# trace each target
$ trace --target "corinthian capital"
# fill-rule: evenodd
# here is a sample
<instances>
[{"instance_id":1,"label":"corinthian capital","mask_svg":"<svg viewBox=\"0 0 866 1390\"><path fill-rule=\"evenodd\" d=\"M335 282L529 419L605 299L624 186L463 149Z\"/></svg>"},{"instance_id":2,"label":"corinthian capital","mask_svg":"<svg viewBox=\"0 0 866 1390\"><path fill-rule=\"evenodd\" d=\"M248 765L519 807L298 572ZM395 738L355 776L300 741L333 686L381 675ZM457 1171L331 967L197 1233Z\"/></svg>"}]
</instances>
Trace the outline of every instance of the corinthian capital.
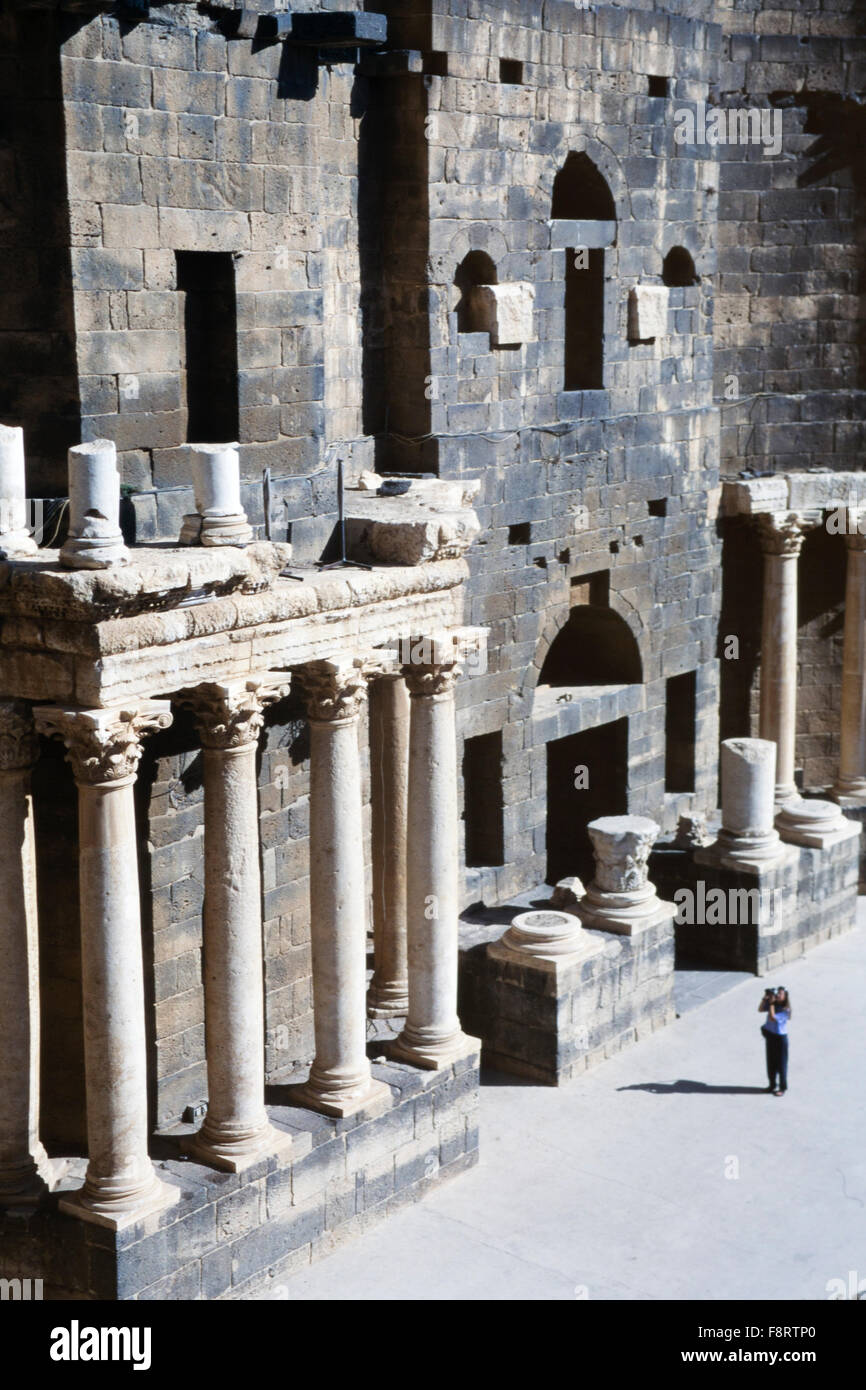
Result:
<instances>
[{"instance_id":1,"label":"corinthian capital","mask_svg":"<svg viewBox=\"0 0 866 1390\"><path fill-rule=\"evenodd\" d=\"M816 524L816 518L807 513L787 511L757 513L754 518L762 549L765 554L792 556L799 555L806 532Z\"/></svg>"},{"instance_id":2,"label":"corinthian capital","mask_svg":"<svg viewBox=\"0 0 866 1390\"><path fill-rule=\"evenodd\" d=\"M23 701L11 699L0 701L0 771L17 771L32 766L38 755L38 745L30 706Z\"/></svg>"},{"instance_id":3,"label":"corinthian capital","mask_svg":"<svg viewBox=\"0 0 866 1390\"><path fill-rule=\"evenodd\" d=\"M367 679L362 658L344 661L318 661L310 663L299 670L298 676L305 700L309 719L318 722L329 722L353 718L359 715L366 697Z\"/></svg>"},{"instance_id":4,"label":"corinthian capital","mask_svg":"<svg viewBox=\"0 0 866 1390\"><path fill-rule=\"evenodd\" d=\"M148 733L169 727L172 721L169 701L140 701L135 706L98 709L82 709L73 707L43 706L33 709L37 730L49 736L62 738L77 782L91 785L120 782L134 777L142 754L141 738Z\"/></svg>"},{"instance_id":5,"label":"corinthian capital","mask_svg":"<svg viewBox=\"0 0 866 1390\"><path fill-rule=\"evenodd\" d=\"M208 682L196 687L181 691L177 697L177 703L192 710L199 736L204 747L225 750L256 743L263 725L265 707L287 696L291 687L289 673L266 672L253 677L236 679L225 682Z\"/></svg>"}]
</instances>

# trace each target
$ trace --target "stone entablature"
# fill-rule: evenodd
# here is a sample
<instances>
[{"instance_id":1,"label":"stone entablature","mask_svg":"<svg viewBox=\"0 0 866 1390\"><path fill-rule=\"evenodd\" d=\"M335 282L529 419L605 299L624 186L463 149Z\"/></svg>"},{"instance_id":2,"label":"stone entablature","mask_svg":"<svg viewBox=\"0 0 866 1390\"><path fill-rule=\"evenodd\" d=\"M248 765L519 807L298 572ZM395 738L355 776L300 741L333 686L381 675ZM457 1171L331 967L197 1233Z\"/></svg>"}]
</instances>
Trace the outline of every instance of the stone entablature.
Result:
<instances>
[{"instance_id":1,"label":"stone entablature","mask_svg":"<svg viewBox=\"0 0 866 1390\"><path fill-rule=\"evenodd\" d=\"M433 565L375 570L297 571L298 578L278 577L285 560L280 547L261 543L243 551L227 547L205 551L132 551L133 562L117 571L63 571L42 551L38 560L22 560L0 566L0 607L5 631L0 654L0 686L8 696L32 699L74 700L89 706L175 690L192 682L219 681L274 667L287 668L322 659L343 659L379 647L392 647L415 634L455 629L462 625L463 585L468 572L464 560L441 561ZM131 603L136 611L122 616L123 602ZM168 609L171 595L182 596ZM199 602L182 602L197 594Z\"/></svg>"}]
</instances>

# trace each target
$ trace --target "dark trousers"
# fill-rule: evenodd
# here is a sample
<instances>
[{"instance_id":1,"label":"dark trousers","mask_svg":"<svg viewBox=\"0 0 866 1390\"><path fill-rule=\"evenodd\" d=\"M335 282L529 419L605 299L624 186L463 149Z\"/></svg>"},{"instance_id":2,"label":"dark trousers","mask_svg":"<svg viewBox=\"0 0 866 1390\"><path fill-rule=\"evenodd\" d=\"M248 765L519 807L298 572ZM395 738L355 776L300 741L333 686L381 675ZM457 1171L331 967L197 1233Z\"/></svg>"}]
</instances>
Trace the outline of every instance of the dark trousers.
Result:
<instances>
[{"instance_id":1,"label":"dark trousers","mask_svg":"<svg viewBox=\"0 0 866 1390\"><path fill-rule=\"evenodd\" d=\"M785 1091L787 1087L788 1041L788 1035L765 1034L768 1081L771 1087Z\"/></svg>"}]
</instances>

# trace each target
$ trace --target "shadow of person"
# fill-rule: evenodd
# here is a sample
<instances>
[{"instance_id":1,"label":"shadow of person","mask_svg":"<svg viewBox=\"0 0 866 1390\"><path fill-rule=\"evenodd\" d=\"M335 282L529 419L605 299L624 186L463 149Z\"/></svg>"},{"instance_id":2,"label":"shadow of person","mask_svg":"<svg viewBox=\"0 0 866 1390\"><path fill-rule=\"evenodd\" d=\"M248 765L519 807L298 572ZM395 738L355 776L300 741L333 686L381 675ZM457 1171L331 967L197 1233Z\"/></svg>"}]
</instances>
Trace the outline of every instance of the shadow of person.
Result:
<instances>
[{"instance_id":1,"label":"shadow of person","mask_svg":"<svg viewBox=\"0 0 866 1390\"><path fill-rule=\"evenodd\" d=\"M714 1085L692 1080L682 1079L672 1083L642 1083L616 1088L620 1091L642 1091L654 1094L727 1094L731 1095L766 1094L766 1088L760 1087L720 1085Z\"/></svg>"}]
</instances>

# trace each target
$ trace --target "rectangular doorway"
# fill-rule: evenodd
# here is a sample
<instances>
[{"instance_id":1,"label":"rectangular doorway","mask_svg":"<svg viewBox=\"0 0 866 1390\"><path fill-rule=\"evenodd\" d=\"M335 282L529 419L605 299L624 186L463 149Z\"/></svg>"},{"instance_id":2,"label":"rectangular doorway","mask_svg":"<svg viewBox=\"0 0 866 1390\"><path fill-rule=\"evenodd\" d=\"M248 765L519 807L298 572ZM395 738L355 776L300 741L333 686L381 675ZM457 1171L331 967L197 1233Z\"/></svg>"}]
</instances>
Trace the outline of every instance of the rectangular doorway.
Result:
<instances>
[{"instance_id":1,"label":"rectangular doorway","mask_svg":"<svg viewBox=\"0 0 866 1390\"><path fill-rule=\"evenodd\" d=\"M547 748L547 883L554 884L562 878L577 875L587 886L593 875L594 863L591 844L586 829L588 823L601 816L627 814L628 719L623 719L549 742Z\"/></svg>"}]
</instances>

